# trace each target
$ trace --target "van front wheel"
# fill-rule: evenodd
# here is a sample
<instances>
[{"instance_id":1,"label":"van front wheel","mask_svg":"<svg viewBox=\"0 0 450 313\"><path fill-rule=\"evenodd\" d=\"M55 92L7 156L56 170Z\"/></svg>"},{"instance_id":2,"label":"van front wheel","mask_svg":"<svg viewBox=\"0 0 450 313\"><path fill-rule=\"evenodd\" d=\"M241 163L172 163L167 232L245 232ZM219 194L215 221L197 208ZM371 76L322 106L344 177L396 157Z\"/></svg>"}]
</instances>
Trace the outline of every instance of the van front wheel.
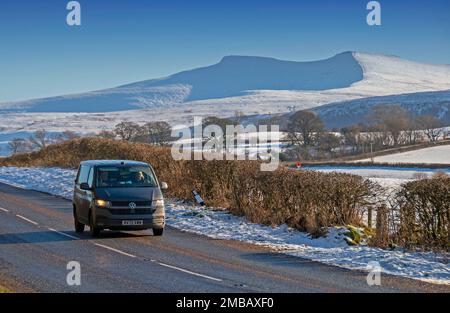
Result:
<instances>
[{"instance_id":1,"label":"van front wheel","mask_svg":"<svg viewBox=\"0 0 450 313\"><path fill-rule=\"evenodd\" d=\"M101 229L96 226L95 225L94 216L93 218L92 210L90 213L89 225L90 227L90 233L92 237L98 237L100 235Z\"/></svg>"},{"instance_id":2,"label":"van front wheel","mask_svg":"<svg viewBox=\"0 0 450 313\"><path fill-rule=\"evenodd\" d=\"M79 222L78 219L77 212L76 214L76 210L74 207L74 221L75 231L78 233L82 233L84 231L85 227L85 225Z\"/></svg>"},{"instance_id":3,"label":"van front wheel","mask_svg":"<svg viewBox=\"0 0 450 313\"><path fill-rule=\"evenodd\" d=\"M153 232L154 236L162 236L163 234L164 228L153 228Z\"/></svg>"},{"instance_id":4,"label":"van front wheel","mask_svg":"<svg viewBox=\"0 0 450 313\"><path fill-rule=\"evenodd\" d=\"M75 216L75 231L78 233L83 233L85 229L85 225L79 222Z\"/></svg>"}]
</instances>

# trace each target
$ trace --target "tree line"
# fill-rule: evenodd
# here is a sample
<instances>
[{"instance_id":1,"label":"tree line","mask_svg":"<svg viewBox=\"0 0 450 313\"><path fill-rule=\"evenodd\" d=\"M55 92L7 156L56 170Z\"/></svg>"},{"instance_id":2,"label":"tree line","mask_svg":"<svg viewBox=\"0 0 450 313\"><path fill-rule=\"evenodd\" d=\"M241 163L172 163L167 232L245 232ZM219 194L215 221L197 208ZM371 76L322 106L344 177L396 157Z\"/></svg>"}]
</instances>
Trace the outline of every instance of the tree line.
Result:
<instances>
[{"instance_id":1,"label":"tree line","mask_svg":"<svg viewBox=\"0 0 450 313\"><path fill-rule=\"evenodd\" d=\"M103 138L116 139L134 142L141 142L156 145L167 145L171 140L171 127L167 122L159 121L154 122L149 122L143 125L132 122L122 122L116 125L113 130L103 130L94 136ZM9 152L12 154L23 153L40 150L51 144L54 144L80 137L81 135L73 131L67 130L61 133L57 134L47 132L45 129L36 131L26 138L13 138L8 144Z\"/></svg>"},{"instance_id":2,"label":"tree line","mask_svg":"<svg viewBox=\"0 0 450 313\"><path fill-rule=\"evenodd\" d=\"M398 105L376 105L366 117L366 124L359 124L328 131L320 117L311 111L299 111L290 116L287 128L287 136L290 146L284 154L284 159L328 159L348 155L354 155L425 142L435 142L449 135L444 131L442 121L431 115L423 115L419 116L413 115Z\"/></svg>"},{"instance_id":3,"label":"tree line","mask_svg":"<svg viewBox=\"0 0 450 313\"><path fill-rule=\"evenodd\" d=\"M285 128L287 134L286 139L290 143L280 157L285 160L300 159L306 160L323 159L330 159L343 156L361 154L378 151L390 148L426 142L435 142L449 135L444 131L442 122L434 116L427 115L417 116L413 115L398 105L377 105L366 117L366 123L353 125L339 129L327 130L321 118L313 112L307 110L295 112L291 115ZM116 139L133 142L139 142L162 146L167 145L172 141L170 124L164 121L149 122L142 125L129 121L125 121L118 124L111 130L103 130L94 136L103 138ZM76 138L80 135L72 131L65 131L57 135L51 134L44 130L38 130L27 138L16 138L9 142L9 149L12 154L29 152L42 149L51 144ZM240 113L231 118L222 118L214 116L210 116L203 119L203 127L210 125L217 125L225 131L227 125L240 125L245 117ZM260 123L273 124L269 119Z\"/></svg>"},{"instance_id":4,"label":"tree line","mask_svg":"<svg viewBox=\"0 0 450 313\"><path fill-rule=\"evenodd\" d=\"M37 150L40 150L48 146L48 145L61 142L79 137L77 133L72 131L68 131L68 130L56 135L49 133L44 129L36 131L27 138L15 138L11 140L8 144L9 151L13 154L20 153L24 153Z\"/></svg>"}]
</instances>

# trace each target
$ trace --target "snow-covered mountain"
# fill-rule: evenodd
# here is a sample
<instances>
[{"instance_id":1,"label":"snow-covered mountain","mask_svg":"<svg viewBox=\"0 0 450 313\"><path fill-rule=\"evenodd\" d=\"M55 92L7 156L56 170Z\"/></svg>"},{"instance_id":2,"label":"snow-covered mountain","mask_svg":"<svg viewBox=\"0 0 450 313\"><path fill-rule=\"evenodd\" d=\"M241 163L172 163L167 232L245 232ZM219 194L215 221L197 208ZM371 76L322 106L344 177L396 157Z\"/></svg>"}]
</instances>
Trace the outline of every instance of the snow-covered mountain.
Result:
<instances>
[{"instance_id":1,"label":"snow-covered mountain","mask_svg":"<svg viewBox=\"0 0 450 313\"><path fill-rule=\"evenodd\" d=\"M346 52L325 60L310 62L283 61L271 58L257 57L233 56L224 57L220 62L214 65L178 73L168 77L144 81L109 89L78 94L17 102L0 103L0 111L45 112L107 112L145 108L160 108L166 106L180 105L184 109L188 106L196 107L211 104L218 110L227 105L240 104L254 111L267 112L266 107L272 105L274 111L286 110L287 106L296 106L300 109L313 107L329 103L367 97L450 89L450 66L426 64L407 61L390 56Z\"/></svg>"},{"instance_id":2,"label":"snow-covered mountain","mask_svg":"<svg viewBox=\"0 0 450 313\"><path fill-rule=\"evenodd\" d=\"M140 122L155 120L165 120L173 124L190 122L193 116L215 115L224 117L233 115L238 110L247 115L261 115L285 113L291 110L312 109L322 110L331 119L345 119L348 114L356 116L368 108L368 104L377 102L394 103L407 97L409 103L419 109L426 104L432 111L445 116L447 107L442 106L448 100L450 87L450 65L437 65L408 61L392 56L350 52L345 52L325 60L310 62L281 61L271 58L235 56L224 57L218 64L175 74L168 77L138 82L109 89L78 94L17 102L0 103L0 132L30 131L43 128L49 131L60 131L66 129L85 132L111 128L121 120ZM322 108L317 107L333 104Z\"/></svg>"},{"instance_id":3,"label":"snow-covered mountain","mask_svg":"<svg viewBox=\"0 0 450 313\"><path fill-rule=\"evenodd\" d=\"M238 96L249 90L323 90L347 87L354 83L363 79L363 70L351 53L343 53L326 60L306 62L283 61L271 58L240 56L226 56L217 64L211 66L178 73L167 78L140 82L123 87L134 87L145 88L166 85L182 85L190 88L191 90L186 100L191 101Z\"/></svg>"},{"instance_id":4,"label":"snow-covered mountain","mask_svg":"<svg viewBox=\"0 0 450 313\"><path fill-rule=\"evenodd\" d=\"M351 53L343 53L326 60L311 62L303 62L283 61L271 58L238 56L227 56L215 65L178 73L168 77L143 81L109 89L80 94L26 101L22 102L0 104L0 109L21 110L28 112L107 112L161 106L199 100L235 97L243 95L249 90L324 90L348 87L352 84L363 79L363 70Z\"/></svg>"}]
</instances>

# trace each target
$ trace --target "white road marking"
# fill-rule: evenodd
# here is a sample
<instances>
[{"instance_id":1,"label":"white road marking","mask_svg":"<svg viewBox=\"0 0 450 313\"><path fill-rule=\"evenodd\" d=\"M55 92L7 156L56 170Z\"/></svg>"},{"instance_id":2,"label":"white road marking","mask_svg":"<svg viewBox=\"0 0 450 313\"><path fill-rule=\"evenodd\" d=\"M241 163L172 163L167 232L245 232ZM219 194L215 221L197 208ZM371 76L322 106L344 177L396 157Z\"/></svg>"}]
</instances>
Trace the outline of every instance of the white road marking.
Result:
<instances>
[{"instance_id":1,"label":"white road marking","mask_svg":"<svg viewBox=\"0 0 450 313\"><path fill-rule=\"evenodd\" d=\"M49 230L59 234L66 237L77 240L81 239L80 238L75 236L70 235L63 232L58 231L52 228L48 228Z\"/></svg>"},{"instance_id":2,"label":"white road marking","mask_svg":"<svg viewBox=\"0 0 450 313\"><path fill-rule=\"evenodd\" d=\"M97 243L94 243L94 245L110 250L116 252L120 254L134 258L136 258L136 256L125 252L108 246Z\"/></svg>"},{"instance_id":3,"label":"white road marking","mask_svg":"<svg viewBox=\"0 0 450 313\"><path fill-rule=\"evenodd\" d=\"M159 265L179 271L192 275L215 281L222 282L223 280L221 279L198 273L178 267L171 265L159 262L156 263ZM94 245L98 246L117 253L133 258L137 258L137 256L128 253L99 243L94 243ZM63 232L58 231L52 228L48 227L48 230L57 233L61 235L75 240L79 240L81 238L74 236L70 235ZM34 225L38 225L38 223L27 218L23 216L16 214L17 217L26 221ZM0 210L6 212L10 211L1 207L0 206ZM151 258L151 262L155 262L157 261Z\"/></svg>"},{"instance_id":4,"label":"white road marking","mask_svg":"<svg viewBox=\"0 0 450 313\"><path fill-rule=\"evenodd\" d=\"M34 225L38 225L38 223L25 217L21 215L16 214L17 217L30 223Z\"/></svg>"},{"instance_id":5,"label":"white road marking","mask_svg":"<svg viewBox=\"0 0 450 313\"><path fill-rule=\"evenodd\" d=\"M211 280L220 282L224 280L217 278L216 278L198 273L194 272L181 268L167 264L159 262L157 263L160 265L166 267L183 272L189 274L196 276L205 278Z\"/></svg>"}]
</instances>

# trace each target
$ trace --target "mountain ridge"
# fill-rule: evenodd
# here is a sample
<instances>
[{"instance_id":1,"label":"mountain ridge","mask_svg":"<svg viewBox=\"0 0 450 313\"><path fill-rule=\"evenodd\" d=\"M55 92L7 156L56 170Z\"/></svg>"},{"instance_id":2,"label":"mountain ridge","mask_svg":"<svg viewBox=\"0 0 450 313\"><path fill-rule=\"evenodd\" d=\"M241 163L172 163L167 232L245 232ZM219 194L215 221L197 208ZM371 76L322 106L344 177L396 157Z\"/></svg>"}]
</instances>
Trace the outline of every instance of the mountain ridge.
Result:
<instances>
[{"instance_id":1,"label":"mountain ridge","mask_svg":"<svg viewBox=\"0 0 450 313\"><path fill-rule=\"evenodd\" d=\"M251 113L258 111L266 114L268 108L280 112L287 112L289 107L296 105L301 109L307 109L327 104L364 98L419 92L430 92L450 89L450 66L421 63L404 60L396 56L391 56L347 51L323 60L301 62L280 60L275 58L238 55L225 56L216 64L184 71L165 77L141 81L106 89L82 93L15 102L0 103L0 112L85 112L90 113L134 110L143 108L147 109L171 107L179 107L186 110L201 107L210 106L212 116L225 107L240 105Z\"/></svg>"}]
</instances>

